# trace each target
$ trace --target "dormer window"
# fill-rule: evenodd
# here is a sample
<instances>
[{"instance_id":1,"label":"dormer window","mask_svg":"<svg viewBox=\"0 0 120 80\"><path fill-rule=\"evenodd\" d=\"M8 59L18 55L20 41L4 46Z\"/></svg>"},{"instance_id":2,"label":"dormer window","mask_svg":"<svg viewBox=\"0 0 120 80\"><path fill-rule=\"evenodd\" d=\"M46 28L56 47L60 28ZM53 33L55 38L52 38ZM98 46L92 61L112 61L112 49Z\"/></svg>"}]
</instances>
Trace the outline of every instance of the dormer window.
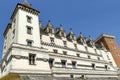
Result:
<instances>
[{"instance_id":1,"label":"dormer window","mask_svg":"<svg viewBox=\"0 0 120 80\"><path fill-rule=\"evenodd\" d=\"M72 35L72 39L74 40L74 35Z\"/></svg>"},{"instance_id":2,"label":"dormer window","mask_svg":"<svg viewBox=\"0 0 120 80\"><path fill-rule=\"evenodd\" d=\"M50 27L49 32L50 33L52 33L52 29Z\"/></svg>"},{"instance_id":3,"label":"dormer window","mask_svg":"<svg viewBox=\"0 0 120 80\"><path fill-rule=\"evenodd\" d=\"M30 23L32 22L32 17L31 17L27 15L27 22Z\"/></svg>"},{"instance_id":4,"label":"dormer window","mask_svg":"<svg viewBox=\"0 0 120 80\"><path fill-rule=\"evenodd\" d=\"M64 37L64 32L61 32L62 37Z\"/></svg>"},{"instance_id":5,"label":"dormer window","mask_svg":"<svg viewBox=\"0 0 120 80\"><path fill-rule=\"evenodd\" d=\"M77 44L74 44L75 49L77 49Z\"/></svg>"},{"instance_id":6,"label":"dormer window","mask_svg":"<svg viewBox=\"0 0 120 80\"><path fill-rule=\"evenodd\" d=\"M64 47L67 47L67 42L65 41L63 41Z\"/></svg>"},{"instance_id":7,"label":"dormer window","mask_svg":"<svg viewBox=\"0 0 120 80\"><path fill-rule=\"evenodd\" d=\"M50 39L51 43L54 43L54 38L51 37Z\"/></svg>"}]
</instances>

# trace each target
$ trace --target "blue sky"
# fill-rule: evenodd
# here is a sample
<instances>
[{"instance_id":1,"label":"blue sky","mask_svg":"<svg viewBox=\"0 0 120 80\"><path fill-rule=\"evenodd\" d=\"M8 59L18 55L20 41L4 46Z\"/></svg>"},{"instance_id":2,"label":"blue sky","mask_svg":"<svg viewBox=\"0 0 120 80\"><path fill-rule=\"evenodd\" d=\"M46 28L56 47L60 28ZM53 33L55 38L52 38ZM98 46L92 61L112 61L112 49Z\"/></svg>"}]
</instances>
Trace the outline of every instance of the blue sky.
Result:
<instances>
[{"instance_id":1,"label":"blue sky","mask_svg":"<svg viewBox=\"0 0 120 80\"><path fill-rule=\"evenodd\" d=\"M120 0L28 0L32 5L33 7L41 12L39 17L42 22L43 25L46 25L49 19L54 26L55 28L62 24L67 34L69 31L71 27L72 29L76 35L77 37L81 31L85 37L88 37L89 35L94 39L96 39L101 33L111 34L115 36L118 43L120 46ZM15 7L17 3L21 3L24 1L22 0L1 0L0 5L0 45L0 58L1 58L3 46L3 33L7 25L10 21L10 18Z\"/></svg>"}]
</instances>

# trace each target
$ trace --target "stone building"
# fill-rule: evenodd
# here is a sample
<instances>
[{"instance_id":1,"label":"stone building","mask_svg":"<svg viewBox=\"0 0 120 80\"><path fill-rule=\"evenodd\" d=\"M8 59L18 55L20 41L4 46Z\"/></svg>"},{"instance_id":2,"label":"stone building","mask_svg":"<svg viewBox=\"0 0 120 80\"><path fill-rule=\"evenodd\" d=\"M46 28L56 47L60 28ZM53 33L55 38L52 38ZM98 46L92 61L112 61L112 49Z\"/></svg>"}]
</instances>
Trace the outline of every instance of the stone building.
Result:
<instances>
[{"instance_id":1,"label":"stone building","mask_svg":"<svg viewBox=\"0 0 120 80\"><path fill-rule=\"evenodd\" d=\"M105 46L107 50L111 52L116 64L119 69L120 67L120 49L115 39L115 36L106 34L101 34L96 40L97 45L98 44L102 44L101 43Z\"/></svg>"},{"instance_id":2,"label":"stone building","mask_svg":"<svg viewBox=\"0 0 120 80\"><path fill-rule=\"evenodd\" d=\"M59 78L66 77L70 78L91 77L117 77L116 64L111 54L111 52L107 51L105 47L102 45L98 45L90 38L86 39L82 34L82 33L77 37L75 36L73 31L72 30L67 34L61 25L57 28L53 27L52 23L49 20L46 26L43 26L41 22L39 22L39 16L40 12L32 7L29 3L25 0L23 4L19 3L17 4L11 17L11 23L8 24L6 29L4 33L4 43L3 54L1 63L0 67L1 71L0 77L2 77L10 73L18 73L25 76L25 75L30 76L30 75L33 77L42 75L46 76L50 76Z\"/></svg>"}]
</instances>

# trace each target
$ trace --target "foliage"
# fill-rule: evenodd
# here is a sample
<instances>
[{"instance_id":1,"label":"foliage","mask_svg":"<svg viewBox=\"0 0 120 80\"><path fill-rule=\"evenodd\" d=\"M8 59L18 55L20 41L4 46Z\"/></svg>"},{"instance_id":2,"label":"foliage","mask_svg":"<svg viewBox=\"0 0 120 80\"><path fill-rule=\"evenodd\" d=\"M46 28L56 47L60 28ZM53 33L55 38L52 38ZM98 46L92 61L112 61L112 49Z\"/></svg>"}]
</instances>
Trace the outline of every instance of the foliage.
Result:
<instances>
[{"instance_id":1,"label":"foliage","mask_svg":"<svg viewBox=\"0 0 120 80\"><path fill-rule=\"evenodd\" d=\"M6 76L0 79L1 80L20 80L20 78L19 74L18 74L13 73L9 74Z\"/></svg>"}]
</instances>

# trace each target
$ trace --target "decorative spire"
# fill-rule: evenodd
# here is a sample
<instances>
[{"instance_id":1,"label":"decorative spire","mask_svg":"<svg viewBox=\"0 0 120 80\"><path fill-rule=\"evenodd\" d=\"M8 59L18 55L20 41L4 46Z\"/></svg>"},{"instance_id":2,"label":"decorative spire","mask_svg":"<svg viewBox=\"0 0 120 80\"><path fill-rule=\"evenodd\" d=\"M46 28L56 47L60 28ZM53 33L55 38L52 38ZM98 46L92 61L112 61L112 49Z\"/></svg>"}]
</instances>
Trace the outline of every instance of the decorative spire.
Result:
<instances>
[{"instance_id":1,"label":"decorative spire","mask_svg":"<svg viewBox=\"0 0 120 80\"><path fill-rule=\"evenodd\" d=\"M72 30L72 28L70 28L70 34L74 34Z\"/></svg>"},{"instance_id":2,"label":"decorative spire","mask_svg":"<svg viewBox=\"0 0 120 80\"><path fill-rule=\"evenodd\" d=\"M48 22L47 26L53 27L53 25L52 25L50 20L48 20Z\"/></svg>"},{"instance_id":3,"label":"decorative spire","mask_svg":"<svg viewBox=\"0 0 120 80\"><path fill-rule=\"evenodd\" d=\"M61 23L60 26L60 30L63 30L62 25Z\"/></svg>"},{"instance_id":4,"label":"decorative spire","mask_svg":"<svg viewBox=\"0 0 120 80\"><path fill-rule=\"evenodd\" d=\"M90 35L89 36L89 40L93 41L92 40L92 39Z\"/></svg>"},{"instance_id":5,"label":"decorative spire","mask_svg":"<svg viewBox=\"0 0 120 80\"><path fill-rule=\"evenodd\" d=\"M32 7L30 3L29 4L28 0L24 0L23 4L29 7Z\"/></svg>"}]
</instances>

